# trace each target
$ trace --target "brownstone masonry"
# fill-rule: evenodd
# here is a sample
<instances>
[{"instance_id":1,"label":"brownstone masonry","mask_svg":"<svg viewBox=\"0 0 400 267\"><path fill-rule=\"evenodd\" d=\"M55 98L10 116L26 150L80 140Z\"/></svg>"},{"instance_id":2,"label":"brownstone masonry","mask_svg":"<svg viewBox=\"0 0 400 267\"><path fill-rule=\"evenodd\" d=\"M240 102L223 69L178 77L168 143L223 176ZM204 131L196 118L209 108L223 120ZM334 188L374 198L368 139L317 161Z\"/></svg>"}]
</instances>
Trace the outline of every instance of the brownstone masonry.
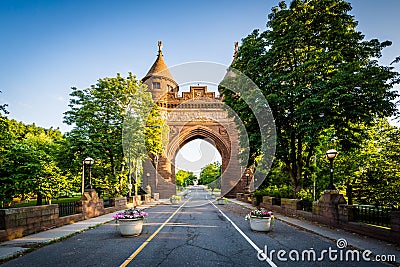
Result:
<instances>
[{"instance_id":1,"label":"brownstone masonry","mask_svg":"<svg viewBox=\"0 0 400 267\"><path fill-rule=\"evenodd\" d=\"M57 204L49 205L26 207L20 208L0 209L0 241L10 240L49 229L83 220L124 209L127 207L127 202L125 197L116 198L112 200L111 207L104 208L104 200L99 198L95 190L89 190L84 192L84 194L79 202L78 201L77 213L72 215L60 217L59 214L59 208Z\"/></svg>"},{"instance_id":2,"label":"brownstone masonry","mask_svg":"<svg viewBox=\"0 0 400 267\"><path fill-rule=\"evenodd\" d=\"M179 96L179 88L164 61L160 41L157 58L147 74L142 80L148 87L148 91L152 93L153 99L161 109L162 116L166 118L169 128L168 145L163 154L149 160L143 164L143 188L151 186L153 193L159 193L159 198L168 198L176 194L175 177L175 159L180 148L194 139L202 139L214 145L222 157L221 195L234 197L237 192L244 192L246 184L245 177L243 176L238 157L239 151L239 134L236 123L229 117L227 111L223 109L224 104L221 98L216 96L214 92L208 92L207 86L190 86L190 92L184 92Z\"/></svg>"}]
</instances>

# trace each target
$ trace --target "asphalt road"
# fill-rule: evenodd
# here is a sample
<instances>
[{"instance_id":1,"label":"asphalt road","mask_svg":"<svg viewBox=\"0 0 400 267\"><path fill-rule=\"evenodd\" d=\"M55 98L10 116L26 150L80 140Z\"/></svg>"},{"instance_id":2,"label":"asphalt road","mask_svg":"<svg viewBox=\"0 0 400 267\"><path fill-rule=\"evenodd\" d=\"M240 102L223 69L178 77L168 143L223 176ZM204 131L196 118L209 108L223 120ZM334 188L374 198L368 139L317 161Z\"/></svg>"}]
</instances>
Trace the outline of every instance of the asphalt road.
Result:
<instances>
[{"instance_id":1,"label":"asphalt road","mask_svg":"<svg viewBox=\"0 0 400 267\"><path fill-rule=\"evenodd\" d=\"M243 219L248 210L234 204L218 205L211 204L209 193L199 190L193 190L189 196L178 205L161 205L147 210L149 214L148 222L144 227L141 235L136 237L121 237L115 223L111 222L61 241L38 249L19 258L6 262L4 266L119 266L124 263L128 266L272 266L336 266L389 266L375 262L367 262L363 260L360 252L360 261L352 260L352 254L345 249L339 249L336 243L324 238L295 228L281 222L276 221L273 231L268 233L254 232L250 230L249 223ZM268 260L265 255L257 252L257 248L267 252ZM312 256L315 251L315 260ZM294 259L299 255L299 260Z\"/></svg>"}]
</instances>

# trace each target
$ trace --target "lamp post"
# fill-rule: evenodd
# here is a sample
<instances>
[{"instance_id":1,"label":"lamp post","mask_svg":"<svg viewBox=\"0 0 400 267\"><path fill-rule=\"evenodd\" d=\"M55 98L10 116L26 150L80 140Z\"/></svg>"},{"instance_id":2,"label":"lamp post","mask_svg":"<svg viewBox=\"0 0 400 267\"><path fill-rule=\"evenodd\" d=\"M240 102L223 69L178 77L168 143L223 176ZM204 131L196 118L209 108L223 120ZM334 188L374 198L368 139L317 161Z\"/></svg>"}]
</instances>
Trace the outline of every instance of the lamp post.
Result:
<instances>
[{"instance_id":1,"label":"lamp post","mask_svg":"<svg viewBox=\"0 0 400 267\"><path fill-rule=\"evenodd\" d=\"M82 181L81 188L81 192L82 196L84 194L85 184L85 162L83 159L82 164Z\"/></svg>"},{"instance_id":2,"label":"lamp post","mask_svg":"<svg viewBox=\"0 0 400 267\"><path fill-rule=\"evenodd\" d=\"M250 190L249 182L249 178L250 174L246 172L245 177L246 175L246 185L245 190L249 192Z\"/></svg>"},{"instance_id":3,"label":"lamp post","mask_svg":"<svg viewBox=\"0 0 400 267\"><path fill-rule=\"evenodd\" d=\"M338 153L335 149L331 149L327 151L326 154L327 159L330 161L330 182L326 190L336 190L336 189L333 183L333 173L334 171L333 166L333 162L336 157Z\"/></svg>"},{"instance_id":4,"label":"lamp post","mask_svg":"<svg viewBox=\"0 0 400 267\"><path fill-rule=\"evenodd\" d=\"M129 194L128 196L130 201L131 198L132 187L131 174L131 159L129 154L128 161L128 184Z\"/></svg>"},{"instance_id":5,"label":"lamp post","mask_svg":"<svg viewBox=\"0 0 400 267\"><path fill-rule=\"evenodd\" d=\"M147 172L146 174L147 180L147 187L149 185L149 181L150 173Z\"/></svg>"},{"instance_id":6,"label":"lamp post","mask_svg":"<svg viewBox=\"0 0 400 267\"><path fill-rule=\"evenodd\" d=\"M88 157L84 160L84 164L88 165L89 169L89 183L86 188L88 189L92 189L91 173L91 166L94 162L94 160L92 158Z\"/></svg>"},{"instance_id":7,"label":"lamp post","mask_svg":"<svg viewBox=\"0 0 400 267\"><path fill-rule=\"evenodd\" d=\"M155 192L158 192L158 174L157 176L158 170L158 165L159 155L157 154L155 154L155 162L156 166L155 177Z\"/></svg>"}]
</instances>

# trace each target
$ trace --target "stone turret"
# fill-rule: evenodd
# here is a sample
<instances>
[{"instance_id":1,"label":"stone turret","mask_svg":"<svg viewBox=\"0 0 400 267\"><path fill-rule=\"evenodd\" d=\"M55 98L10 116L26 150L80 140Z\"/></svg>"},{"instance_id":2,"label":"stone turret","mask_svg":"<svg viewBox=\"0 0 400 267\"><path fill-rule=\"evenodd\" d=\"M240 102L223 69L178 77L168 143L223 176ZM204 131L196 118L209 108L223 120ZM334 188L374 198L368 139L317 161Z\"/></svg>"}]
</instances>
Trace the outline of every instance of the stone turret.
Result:
<instances>
[{"instance_id":1,"label":"stone turret","mask_svg":"<svg viewBox=\"0 0 400 267\"><path fill-rule=\"evenodd\" d=\"M162 48L162 42L158 40L158 53L157 58L150 69L146 75L142 80L148 87L148 91L152 92L153 100L157 101L164 95L169 92L173 92L177 93L179 89L178 85L173 78L167 66L164 61L163 57Z\"/></svg>"}]
</instances>

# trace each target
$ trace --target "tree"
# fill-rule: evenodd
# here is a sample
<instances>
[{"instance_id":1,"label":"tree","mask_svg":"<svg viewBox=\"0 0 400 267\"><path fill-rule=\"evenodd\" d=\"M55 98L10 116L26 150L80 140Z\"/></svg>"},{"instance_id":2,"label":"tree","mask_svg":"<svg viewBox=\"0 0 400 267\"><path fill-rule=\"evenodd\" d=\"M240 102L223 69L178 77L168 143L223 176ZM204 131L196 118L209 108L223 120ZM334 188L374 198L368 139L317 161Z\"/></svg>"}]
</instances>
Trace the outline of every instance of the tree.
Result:
<instances>
[{"instance_id":1,"label":"tree","mask_svg":"<svg viewBox=\"0 0 400 267\"><path fill-rule=\"evenodd\" d=\"M157 157L162 154L166 145L165 142L165 137L167 137L168 126L165 124L165 120L161 118L158 105L151 106L147 103L137 101L138 97L137 96L136 101L131 102L129 106L127 115L125 116L123 132L123 143L125 159L128 166L128 178L131 177L133 171L135 183L135 195L138 195L138 188L141 184L140 175L142 171L142 162L149 156L153 158ZM148 92L138 92L142 94Z\"/></svg>"},{"instance_id":2,"label":"tree","mask_svg":"<svg viewBox=\"0 0 400 267\"><path fill-rule=\"evenodd\" d=\"M211 183L221 177L221 163L217 162L215 162L210 164L209 164L201 169L199 183L200 184L206 185Z\"/></svg>"},{"instance_id":3,"label":"tree","mask_svg":"<svg viewBox=\"0 0 400 267\"><path fill-rule=\"evenodd\" d=\"M239 70L252 79L263 92L272 110L275 119L277 136L276 158L284 163L294 191L299 192L303 185L310 184L311 164L322 136L329 130L333 140L337 140L344 152L357 146L364 136L359 129L359 124L371 125L377 117L381 118L391 116L397 112L396 105L393 101L399 94L391 89L400 75L393 68L379 65L376 59L380 57L383 48L390 45L390 41L380 42L375 39L366 41L361 33L356 31L357 22L348 13L351 9L350 3L340 0L317 0L313 1L295 0L287 7L284 1L279 3L279 7L275 7L269 16L268 29L264 32L255 31L244 39L233 67ZM257 133L249 126L257 124L239 96L221 88L226 103L235 110L242 120L249 121L245 125L250 134ZM263 152L256 149L260 146L260 139L250 137L250 154L254 159Z\"/></svg>"},{"instance_id":4,"label":"tree","mask_svg":"<svg viewBox=\"0 0 400 267\"><path fill-rule=\"evenodd\" d=\"M59 166L60 158L60 149L62 145L63 138L61 133L57 130L40 128L33 125L25 125L19 122L12 120L8 120L8 135L10 139L4 149L0 163L0 180L2 185L0 191L0 198L4 205L11 201L13 197L18 196L25 199L36 194L38 205L42 205L42 197L45 197L50 202L52 198L59 196L61 192L70 192L71 187L70 182L67 177L67 172L63 172Z\"/></svg>"},{"instance_id":5,"label":"tree","mask_svg":"<svg viewBox=\"0 0 400 267\"><path fill-rule=\"evenodd\" d=\"M144 133L149 114L154 105L150 92L146 92L147 87L138 80L130 73L126 79L119 74L114 78L99 79L97 84L83 90L72 88L70 103L70 110L65 113L64 122L75 127L66 136L71 146L70 159L75 162L76 170L81 166L83 159L90 155L96 162L92 167L92 180L94 187L111 195L121 195L127 192L127 176L133 173L126 170L125 164L128 164L128 169L135 168L134 174L138 166L137 161L142 159L146 152ZM124 157L123 144L126 149ZM125 142L121 141L124 134Z\"/></svg>"},{"instance_id":6,"label":"tree","mask_svg":"<svg viewBox=\"0 0 400 267\"><path fill-rule=\"evenodd\" d=\"M9 113L6 109L6 107L9 105L5 104L0 104L0 111L0 115L3 115L1 113L8 114ZM2 93L1 90L0 93Z\"/></svg>"},{"instance_id":7,"label":"tree","mask_svg":"<svg viewBox=\"0 0 400 267\"><path fill-rule=\"evenodd\" d=\"M335 176L337 177L336 182L339 189L345 190L350 204L354 201L359 204L367 204L400 207L400 172L399 167L400 161L397 155L400 153L400 145L398 141L400 137L400 129L390 125L387 119L381 119L376 121L374 125L367 127L363 126L368 136L361 142L360 147L348 153L340 153L336 160Z\"/></svg>"},{"instance_id":8,"label":"tree","mask_svg":"<svg viewBox=\"0 0 400 267\"><path fill-rule=\"evenodd\" d=\"M183 170L178 170L178 171L175 176L176 185L179 186L184 186L184 187L193 183L193 180L195 180L198 178L192 173L194 172L191 172Z\"/></svg>"},{"instance_id":9,"label":"tree","mask_svg":"<svg viewBox=\"0 0 400 267\"><path fill-rule=\"evenodd\" d=\"M6 116L8 113L7 109L6 111L7 104L1 104L0 107L0 153L2 154L5 149L6 143L7 143L9 139L8 132L8 120ZM1 90L0 92L1 94Z\"/></svg>"}]
</instances>

